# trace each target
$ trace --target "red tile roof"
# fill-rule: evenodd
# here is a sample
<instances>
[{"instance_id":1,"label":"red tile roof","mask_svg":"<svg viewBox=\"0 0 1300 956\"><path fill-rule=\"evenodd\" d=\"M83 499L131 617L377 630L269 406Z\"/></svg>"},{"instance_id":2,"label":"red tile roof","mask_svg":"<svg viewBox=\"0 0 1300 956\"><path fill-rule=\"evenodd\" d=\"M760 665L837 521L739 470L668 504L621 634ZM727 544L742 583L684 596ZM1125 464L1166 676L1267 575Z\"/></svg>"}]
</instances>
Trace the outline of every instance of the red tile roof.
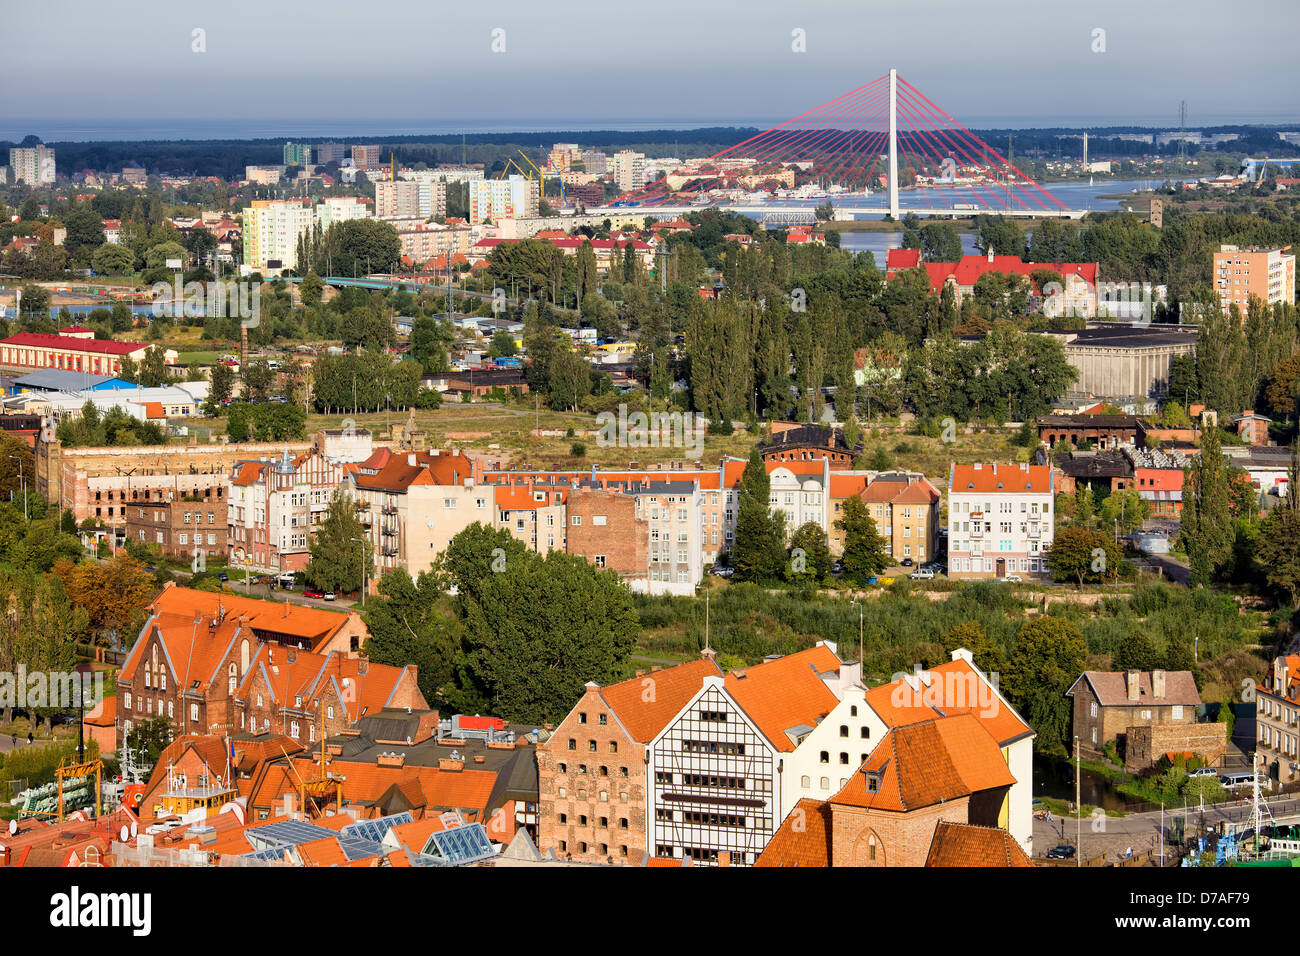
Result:
<instances>
[{"instance_id":1,"label":"red tile roof","mask_svg":"<svg viewBox=\"0 0 1300 956\"><path fill-rule=\"evenodd\" d=\"M1050 493L1053 487L1050 465L1034 465L985 463L980 465L953 465L948 492L1013 493Z\"/></svg>"},{"instance_id":2,"label":"red tile roof","mask_svg":"<svg viewBox=\"0 0 1300 956\"><path fill-rule=\"evenodd\" d=\"M632 739L647 744L690 700L700 689L706 676L721 676L721 672L712 659L701 658L655 671L602 688L600 694ZM652 695L645 692L650 688L654 689Z\"/></svg>"},{"instance_id":3,"label":"red tile roof","mask_svg":"<svg viewBox=\"0 0 1300 956\"><path fill-rule=\"evenodd\" d=\"M835 706L838 700L819 674L838 671L842 662L828 645L820 645L748 668L733 669L725 678L725 689L773 745L780 751L793 751L796 746L787 731L799 726L814 728Z\"/></svg>"},{"instance_id":4,"label":"red tile roof","mask_svg":"<svg viewBox=\"0 0 1300 956\"><path fill-rule=\"evenodd\" d=\"M754 863L759 867L829 867L832 859L832 828L830 804L803 797L795 806Z\"/></svg>"},{"instance_id":5,"label":"red tile roof","mask_svg":"<svg viewBox=\"0 0 1300 956\"><path fill-rule=\"evenodd\" d=\"M1028 867L1033 865L1023 849L1008 831L999 828L940 821L936 827L925 865L929 867Z\"/></svg>"},{"instance_id":6,"label":"red tile roof","mask_svg":"<svg viewBox=\"0 0 1300 956\"><path fill-rule=\"evenodd\" d=\"M87 339L48 333L21 332L0 341L0 345L51 348L114 355L129 355L148 348L145 344L137 343Z\"/></svg>"}]
</instances>

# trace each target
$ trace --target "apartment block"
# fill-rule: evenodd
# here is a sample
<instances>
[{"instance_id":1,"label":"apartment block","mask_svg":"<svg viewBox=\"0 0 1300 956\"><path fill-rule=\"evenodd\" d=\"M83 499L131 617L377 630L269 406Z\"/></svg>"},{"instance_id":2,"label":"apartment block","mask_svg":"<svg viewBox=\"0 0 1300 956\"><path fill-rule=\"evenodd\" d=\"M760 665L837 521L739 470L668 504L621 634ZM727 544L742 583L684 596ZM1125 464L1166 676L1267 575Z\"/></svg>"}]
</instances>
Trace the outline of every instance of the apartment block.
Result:
<instances>
[{"instance_id":1,"label":"apartment block","mask_svg":"<svg viewBox=\"0 0 1300 956\"><path fill-rule=\"evenodd\" d=\"M243 212L243 238L244 266L247 271L276 271L297 266L298 238L311 229L316 220L312 206L304 200L255 200Z\"/></svg>"},{"instance_id":2,"label":"apartment block","mask_svg":"<svg viewBox=\"0 0 1300 956\"><path fill-rule=\"evenodd\" d=\"M304 167L312 163L313 148L310 144L287 142L283 146L283 165L288 166Z\"/></svg>"},{"instance_id":3,"label":"apartment block","mask_svg":"<svg viewBox=\"0 0 1300 956\"><path fill-rule=\"evenodd\" d=\"M615 153L611 160L610 167L614 180L621 191L627 192L639 189L646 184L646 156L642 153L629 150L623 150Z\"/></svg>"},{"instance_id":4,"label":"apartment block","mask_svg":"<svg viewBox=\"0 0 1300 956\"><path fill-rule=\"evenodd\" d=\"M476 522L492 525L494 512L493 486L481 484L481 472L470 459L457 452L394 451L383 447L349 470L341 488L352 499L375 555L376 578L401 566L413 577L429 570L454 536Z\"/></svg>"},{"instance_id":5,"label":"apartment block","mask_svg":"<svg viewBox=\"0 0 1300 956\"><path fill-rule=\"evenodd\" d=\"M1268 774L1281 783L1293 783L1300 771L1300 655L1292 654L1275 658L1262 688L1257 689L1256 706L1257 737L1256 748Z\"/></svg>"},{"instance_id":6,"label":"apartment block","mask_svg":"<svg viewBox=\"0 0 1300 956\"><path fill-rule=\"evenodd\" d=\"M488 221L495 223L500 219L534 217L539 214L540 188L537 182L518 175L513 175L505 179L471 180L469 184L470 222L476 226Z\"/></svg>"},{"instance_id":7,"label":"apartment block","mask_svg":"<svg viewBox=\"0 0 1300 956\"><path fill-rule=\"evenodd\" d=\"M1253 295L1267 305L1295 302L1296 282L1296 257L1289 246L1280 248L1242 247L1222 243L1219 251L1214 253L1213 279L1220 303L1225 310L1235 304L1244 314Z\"/></svg>"},{"instance_id":8,"label":"apartment block","mask_svg":"<svg viewBox=\"0 0 1300 956\"><path fill-rule=\"evenodd\" d=\"M55 151L43 145L32 147L18 147L9 149L9 180L14 183L22 181L31 186L54 185L56 178L56 168Z\"/></svg>"},{"instance_id":9,"label":"apartment block","mask_svg":"<svg viewBox=\"0 0 1300 956\"><path fill-rule=\"evenodd\" d=\"M995 462L951 467L948 491L949 577L955 579L1000 578L1012 573L1041 575L1047 572L1047 557L1054 535L1054 478L1051 467L1013 463L1000 465Z\"/></svg>"},{"instance_id":10,"label":"apartment block","mask_svg":"<svg viewBox=\"0 0 1300 956\"><path fill-rule=\"evenodd\" d=\"M153 546L166 555L181 558L224 558L227 550L227 505L223 486L209 487L204 493L194 492L182 495L133 501L126 509L126 537Z\"/></svg>"},{"instance_id":11,"label":"apartment block","mask_svg":"<svg viewBox=\"0 0 1300 956\"><path fill-rule=\"evenodd\" d=\"M350 469L373 454L370 431L363 429L324 431L318 434L313 449L293 456L286 449L279 458L236 461L229 474L228 541L232 563L260 573L277 573L305 570L313 537Z\"/></svg>"},{"instance_id":12,"label":"apartment block","mask_svg":"<svg viewBox=\"0 0 1300 956\"><path fill-rule=\"evenodd\" d=\"M380 147L376 145L358 145L351 146L351 158L355 167L362 170L372 169L380 166Z\"/></svg>"}]
</instances>

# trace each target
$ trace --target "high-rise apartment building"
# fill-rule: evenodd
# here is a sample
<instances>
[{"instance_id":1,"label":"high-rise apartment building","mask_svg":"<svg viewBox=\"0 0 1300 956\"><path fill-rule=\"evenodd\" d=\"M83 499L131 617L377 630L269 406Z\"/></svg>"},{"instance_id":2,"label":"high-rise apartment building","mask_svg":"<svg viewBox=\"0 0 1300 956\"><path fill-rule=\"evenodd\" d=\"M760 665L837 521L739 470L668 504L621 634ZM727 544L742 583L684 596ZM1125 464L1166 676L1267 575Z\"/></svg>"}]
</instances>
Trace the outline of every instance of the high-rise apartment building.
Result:
<instances>
[{"instance_id":1,"label":"high-rise apartment building","mask_svg":"<svg viewBox=\"0 0 1300 956\"><path fill-rule=\"evenodd\" d=\"M628 150L624 150L615 153L612 162L612 170L614 178L620 190L626 192L641 188L646 182L646 167L644 154Z\"/></svg>"},{"instance_id":2,"label":"high-rise apartment building","mask_svg":"<svg viewBox=\"0 0 1300 956\"><path fill-rule=\"evenodd\" d=\"M351 148L351 156L354 166L362 170L380 167L380 147L376 145L362 145L354 144Z\"/></svg>"},{"instance_id":3,"label":"high-rise apartment building","mask_svg":"<svg viewBox=\"0 0 1300 956\"><path fill-rule=\"evenodd\" d=\"M344 145L336 142L316 144L314 148L316 162L322 165L339 162L345 158L347 151Z\"/></svg>"},{"instance_id":4,"label":"high-rise apartment building","mask_svg":"<svg viewBox=\"0 0 1300 956\"><path fill-rule=\"evenodd\" d=\"M296 267L297 262L297 245L299 236L311 228L315 221L315 212L305 201L257 200L243 211L243 235L244 265L252 271L271 270Z\"/></svg>"},{"instance_id":5,"label":"high-rise apartment building","mask_svg":"<svg viewBox=\"0 0 1300 956\"><path fill-rule=\"evenodd\" d=\"M469 181L470 221L474 224L480 224L487 220L494 222L504 218L517 218L538 216L540 191L538 183L519 175L513 175L506 179Z\"/></svg>"},{"instance_id":6,"label":"high-rise apartment building","mask_svg":"<svg viewBox=\"0 0 1300 956\"><path fill-rule=\"evenodd\" d=\"M301 143L286 142L283 147L283 165L301 167L309 165L312 161L312 145Z\"/></svg>"},{"instance_id":7,"label":"high-rise apartment building","mask_svg":"<svg viewBox=\"0 0 1300 956\"><path fill-rule=\"evenodd\" d=\"M1274 248L1246 247L1224 244L1214 255L1214 281L1221 305L1225 310L1234 305L1244 312L1252 295L1269 305L1295 302L1296 255L1289 253L1292 247Z\"/></svg>"},{"instance_id":8,"label":"high-rise apartment building","mask_svg":"<svg viewBox=\"0 0 1300 956\"><path fill-rule=\"evenodd\" d=\"M9 153L10 179L15 183L21 180L33 186L46 185L53 185L56 177L55 151L42 145L29 148L10 148Z\"/></svg>"}]
</instances>

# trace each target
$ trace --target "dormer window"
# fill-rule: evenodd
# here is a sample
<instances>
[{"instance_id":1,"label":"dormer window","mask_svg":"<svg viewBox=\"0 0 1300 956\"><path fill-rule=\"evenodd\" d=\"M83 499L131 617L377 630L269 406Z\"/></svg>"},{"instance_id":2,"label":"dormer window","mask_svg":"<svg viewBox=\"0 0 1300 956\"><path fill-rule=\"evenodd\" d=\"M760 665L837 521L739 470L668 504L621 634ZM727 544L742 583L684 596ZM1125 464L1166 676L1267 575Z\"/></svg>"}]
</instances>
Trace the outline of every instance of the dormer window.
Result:
<instances>
[{"instance_id":1,"label":"dormer window","mask_svg":"<svg viewBox=\"0 0 1300 956\"><path fill-rule=\"evenodd\" d=\"M878 793L880 789L881 778L882 774L881 771L876 771L864 771L864 775L866 780L866 788L868 793Z\"/></svg>"}]
</instances>

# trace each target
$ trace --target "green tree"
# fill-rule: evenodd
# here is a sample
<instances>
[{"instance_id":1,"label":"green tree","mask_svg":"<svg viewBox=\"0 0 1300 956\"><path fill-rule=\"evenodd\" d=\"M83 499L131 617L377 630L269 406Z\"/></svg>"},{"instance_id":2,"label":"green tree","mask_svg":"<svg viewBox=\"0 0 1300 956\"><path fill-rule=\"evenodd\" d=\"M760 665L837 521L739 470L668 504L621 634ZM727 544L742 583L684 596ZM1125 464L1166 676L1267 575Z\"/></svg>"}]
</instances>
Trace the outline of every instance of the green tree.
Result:
<instances>
[{"instance_id":1,"label":"green tree","mask_svg":"<svg viewBox=\"0 0 1300 956\"><path fill-rule=\"evenodd\" d=\"M785 558L785 549L783 513L777 518L770 505L770 480L759 450L755 447L742 474L738 496L735 541L731 553L731 561L737 579L743 581L762 581L781 577Z\"/></svg>"},{"instance_id":2,"label":"green tree","mask_svg":"<svg viewBox=\"0 0 1300 956\"><path fill-rule=\"evenodd\" d=\"M130 248L124 245L104 243L91 254L91 265L95 271L104 275L126 275L133 272L135 260L134 255Z\"/></svg>"},{"instance_id":3,"label":"green tree","mask_svg":"<svg viewBox=\"0 0 1300 956\"><path fill-rule=\"evenodd\" d=\"M125 738L125 744L128 750L137 755L143 763L152 766L157 764L162 753L173 740L173 729L170 721L165 717L160 715L135 722Z\"/></svg>"},{"instance_id":4,"label":"green tree","mask_svg":"<svg viewBox=\"0 0 1300 956\"><path fill-rule=\"evenodd\" d=\"M465 629L464 649L458 658L458 677L469 698L487 701L489 712L528 723L557 722L567 714L589 680L604 683L618 677L635 643L639 625L628 589L613 570L597 570L580 556L551 551L543 558L527 551L520 559L505 562L503 571L488 573L475 592L458 597Z\"/></svg>"},{"instance_id":5,"label":"green tree","mask_svg":"<svg viewBox=\"0 0 1300 956\"><path fill-rule=\"evenodd\" d=\"M826 533L816 521L809 521L796 529L791 539L790 559L787 565L787 580L793 582L810 581L821 581L829 571L832 563Z\"/></svg>"},{"instance_id":6,"label":"green tree","mask_svg":"<svg viewBox=\"0 0 1300 956\"><path fill-rule=\"evenodd\" d=\"M846 579L863 586L869 577L878 574L892 563L889 544L878 532L876 524L863 500L857 496L851 496L844 500L841 512L841 518L836 520L835 527L844 532L844 547L842 557L843 574Z\"/></svg>"},{"instance_id":7,"label":"green tree","mask_svg":"<svg viewBox=\"0 0 1300 956\"><path fill-rule=\"evenodd\" d=\"M1060 752L1065 749L1070 723L1070 700L1065 694L1085 668L1087 648L1083 633L1071 620L1047 616L1032 619L1021 626L1000 687L1037 733L1035 745L1039 751Z\"/></svg>"},{"instance_id":8,"label":"green tree","mask_svg":"<svg viewBox=\"0 0 1300 956\"><path fill-rule=\"evenodd\" d=\"M1111 537L1101 532L1074 525L1057 528L1053 542L1048 554L1053 579L1059 582L1074 581L1080 589L1086 579L1102 582L1116 578L1122 561L1122 554Z\"/></svg>"},{"instance_id":9,"label":"green tree","mask_svg":"<svg viewBox=\"0 0 1300 956\"><path fill-rule=\"evenodd\" d=\"M367 580L373 573L373 549L357 516L350 496L339 492L330 503L325 516L310 548L310 557L305 573L306 580L322 590L340 592L359 592L363 584L363 575Z\"/></svg>"},{"instance_id":10,"label":"green tree","mask_svg":"<svg viewBox=\"0 0 1300 956\"><path fill-rule=\"evenodd\" d=\"M364 619L370 634L365 643L364 651L373 662L398 666L417 665L420 692L430 704L440 699L454 672L454 660L459 647L455 614L435 574L422 572L414 581L405 569L399 568L382 576L378 585L378 595L366 604Z\"/></svg>"},{"instance_id":11,"label":"green tree","mask_svg":"<svg viewBox=\"0 0 1300 956\"><path fill-rule=\"evenodd\" d=\"M249 361L241 368L240 373L243 386L242 397L250 403L257 404L265 402L270 395L275 383L275 372L266 360Z\"/></svg>"},{"instance_id":12,"label":"green tree","mask_svg":"<svg viewBox=\"0 0 1300 956\"><path fill-rule=\"evenodd\" d=\"M1229 474L1221 450L1217 428L1207 427L1202 430L1198 454L1188 472L1183 493L1184 502L1180 539L1189 560L1191 583L1195 586L1207 585L1220 573L1231 557L1234 535Z\"/></svg>"},{"instance_id":13,"label":"green tree","mask_svg":"<svg viewBox=\"0 0 1300 956\"><path fill-rule=\"evenodd\" d=\"M493 358L510 357L518 353L513 335L503 329L498 329L494 334L489 345L489 356Z\"/></svg>"}]
</instances>

